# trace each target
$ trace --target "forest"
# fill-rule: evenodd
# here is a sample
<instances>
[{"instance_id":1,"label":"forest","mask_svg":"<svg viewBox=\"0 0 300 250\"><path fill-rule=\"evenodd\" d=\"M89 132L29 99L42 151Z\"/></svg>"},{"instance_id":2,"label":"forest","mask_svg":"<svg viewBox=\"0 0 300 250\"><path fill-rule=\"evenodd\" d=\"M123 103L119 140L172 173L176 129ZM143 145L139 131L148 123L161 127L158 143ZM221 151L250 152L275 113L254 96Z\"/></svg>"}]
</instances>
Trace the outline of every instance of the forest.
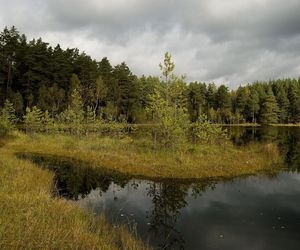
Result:
<instances>
[{"instance_id":1,"label":"forest","mask_svg":"<svg viewBox=\"0 0 300 250\"><path fill-rule=\"evenodd\" d=\"M242 84L235 90L230 90L225 84L218 86L213 83L195 82L187 82L185 77L174 76L173 71L175 66L170 54L166 53L164 62L161 68L163 77L153 76L137 76L133 73L125 62L112 66L107 56L98 61L76 48L62 49L59 44L53 48L41 39L34 39L30 41L14 27L6 28L0 33L0 108L7 101L13 105L19 123L25 121L25 114L33 111L46 112L49 118L66 122L78 114L78 110L72 113L66 112L79 101L82 114L81 119L86 119L90 116L104 120L125 121L129 123L153 123L153 116L149 110L154 95L159 92L161 96L167 98L174 105L182 108L192 122L197 121L201 115L205 114L211 123L228 124L255 123L263 124L290 123L300 122L300 79L282 79Z\"/></svg>"},{"instance_id":2,"label":"forest","mask_svg":"<svg viewBox=\"0 0 300 250\"><path fill-rule=\"evenodd\" d=\"M192 249L186 244L192 244L199 248L200 244L194 241L216 220L217 229L222 218L228 218L225 229L215 234L216 241L231 238L226 229L234 221L244 221L236 227L239 233L242 227L250 228L247 237L257 231L262 220L262 210L268 221L267 228L273 230L279 219L274 222L266 216L269 212L260 207L254 210L252 205L265 203L270 206L272 218L282 216L280 210L275 217L273 209L282 201L282 176L288 165L297 165L300 133L298 128L278 128L274 124L300 125L300 79L282 79L242 84L235 90L229 89L225 84L219 85L197 81L189 82L186 77L175 75L175 63L170 53L166 52L161 63L157 63L162 76L136 76L125 62L112 66L107 56L98 61L76 48L63 49L59 44L54 48L40 38L30 41L14 27L3 29L0 35L0 157L0 198L0 249L153 249ZM220 203L220 195L208 205L206 200L201 200L202 193L209 197L217 187L222 196L229 184L236 190L238 203ZM279 200L266 199L256 185L266 185L275 178L280 187ZM191 221L199 221L199 210L207 211L195 227L201 229L190 243L177 228L177 221L188 221L188 227L181 232L191 236ZM238 211L250 209L249 224L244 224L245 214L229 212L237 218L226 215L226 208ZM189 209L191 217L185 219L181 213L184 208ZM293 225L279 224L283 230L294 229ZM241 194L249 200L241 207ZM247 179L251 174L263 179ZM257 222L253 223L253 214L259 215ZM107 209L100 208L102 200L107 205ZM128 214L123 204L129 204ZM124 199L123 194L134 198ZM248 189L243 191L241 185L245 185ZM295 174L292 184L299 174ZM275 189L271 185L272 195ZM260 198L252 202L253 197ZM233 180L238 177L238 184Z\"/></svg>"}]
</instances>

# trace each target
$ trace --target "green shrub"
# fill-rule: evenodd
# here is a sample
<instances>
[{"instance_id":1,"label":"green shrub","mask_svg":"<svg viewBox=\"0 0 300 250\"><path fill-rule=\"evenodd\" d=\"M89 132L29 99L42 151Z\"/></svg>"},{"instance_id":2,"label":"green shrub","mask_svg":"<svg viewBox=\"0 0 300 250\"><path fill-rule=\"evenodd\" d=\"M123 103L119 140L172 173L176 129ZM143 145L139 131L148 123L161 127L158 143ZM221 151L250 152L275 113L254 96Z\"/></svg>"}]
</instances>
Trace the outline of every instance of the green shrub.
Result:
<instances>
[{"instance_id":1,"label":"green shrub","mask_svg":"<svg viewBox=\"0 0 300 250\"><path fill-rule=\"evenodd\" d=\"M198 119L195 123L191 124L191 136L195 142L203 144L207 144L208 143L210 144L215 143L219 143L227 139L227 131L222 128L222 126L215 124L211 124L208 119L206 115L202 114L204 115L200 115Z\"/></svg>"}]
</instances>

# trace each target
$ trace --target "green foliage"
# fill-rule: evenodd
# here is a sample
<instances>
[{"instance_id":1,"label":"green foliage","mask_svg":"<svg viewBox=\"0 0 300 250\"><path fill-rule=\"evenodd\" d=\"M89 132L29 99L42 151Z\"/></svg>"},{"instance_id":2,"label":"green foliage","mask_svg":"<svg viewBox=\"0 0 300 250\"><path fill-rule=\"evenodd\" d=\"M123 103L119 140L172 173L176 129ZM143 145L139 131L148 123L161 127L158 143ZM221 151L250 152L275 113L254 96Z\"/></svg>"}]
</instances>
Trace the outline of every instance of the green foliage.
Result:
<instances>
[{"instance_id":1,"label":"green foliage","mask_svg":"<svg viewBox=\"0 0 300 250\"><path fill-rule=\"evenodd\" d=\"M283 88L281 88L277 94L277 100L279 112L278 113L278 119L280 123L287 123L288 121L288 115L289 101L285 92Z\"/></svg>"},{"instance_id":2,"label":"green foliage","mask_svg":"<svg viewBox=\"0 0 300 250\"><path fill-rule=\"evenodd\" d=\"M94 124L96 120L96 115L94 110L89 106L88 107L86 113L86 123L89 124Z\"/></svg>"},{"instance_id":3,"label":"green foliage","mask_svg":"<svg viewBox=\"0 0 300 250\"><path fill-rule=\"evenodd\" d=\"M20 92L18 90L17 92L9 91L9 95L8 93L9 98L8 98L12 103L14 107L16 114L16 115L20 115L19 116L23 114L23 98Z\"/></svg>"},{"instance_id":4,"label":"green foliage","mask_svg":"<svg viewBox=\"0 0 300 250\"><path fill-rule=\"evenodd\" d=\"M258 93L255 89L251 88L250 90L250 94L246 107L248 116L251 121L251 122L256 123L256 117L258 116L259 108L260 110L259 100L260 102Z\"/></svg>"},{"instance_id":5,"label":"green foliage","mask_svg":"<svg viewBox=\"0 0 300 250\"><path fill-rule=\"evenodd\" d=\"M8 100L6 100L4 104L4 106L2 110L1 111L1 120L4 120L9 126L13 126L17 122L17 118L15 114L16 112L12 103Z\"/></svg>"},{"instance_id":6,"label":"green foliage","mask_svg":"<svg viewBox=\"0 0 300 250\"><path fill-rule=\"evenodd\" d=\"M27 131L36 131L40 130L42 126L43 114L43 113L38 107L34 106L32 109L28 107L26 108L26 112L24 116L23 115L23 120Z\"/></svg>"},{"instance_id":7,"label":"green foliage","mask_svg":"<svg viewBox=\"0 0 300 250\"><path fill-rule=\"evenodd\" d=\"M289 112L290 120L293 122L299 122L300 120L300 83L298 83L298 86L295 82L291 82L288 89L289 108Z\"/></svg>"},{"instance_id":8,"label":"green foliage","mask_svg":"<svg viewBox=\"0 0 300 250\"><path fill-rule=\"evenodd\" d=\"M162 64L161 62L159 65L161 72L162 70L162 74L165 78L165 82L167 83L169 82L169 78L174 70L175 66L175 64L172 60L172 57L170 53L168 52L166 52L164 56L164 60Z\"/></svg>"},{"instance_id":9,"label":"green foliage","mask_svg":"<svg viewBox=\"0 0 300 250\"><path fill-rule=\"evenodd\" d=\"M188 87L187 91L187 95L188 107L190 118L192 122L195 122L201 114L205 112L205 104L206 100L205 96L206 92L206 85L201 83L196 82L192 82Z\"/></svg>"},{"instance_id":10,"label":"green foliage","mask_svg":"<svg viewBox=\"0 0 300 250\"><path fill-rule=\"evenodd\" d=\"M214 108L216 103L216 95L217 89L215 84L214 83L210 83L209 85L208 83L206 94L205 93L206 99L206 107L207 113L210 108Z\"/></svg>"},{"instance_id":11,"label":"green foliage","mask_svg":"<svg viewBox=\"0 0 300 250\"><path fill-rule=\"evenodd\" d=\"M13 129L15 124L17 121L16 115L15 114L15 110L13 104L7 100L6 100L4 104L4 106L0 113L0 136L5 136Z\"/></svg>"},{"instance_id":12,"label":"green foliage","mask_svg":"<svg viewBox=\"0 0 300 250\"><path fill-rule=\"evenodd\" d=\"M108 102L106 106L103 110L103 113L107 121L116 121L117 117L117 107L112 103L114 102Z\"/></svg>"},{"instance_id":13,"label":"green foliage","mask_svg":"<svg viewBox=\"0 0 300 250\"><path fill-rule=\"evenodd\" d=\"M204 144L210 143L211 144L215 143L219 143L226 140L227 138L227 131L224 129L219 125L215 124L211 124L205 114L204 114L199 117L197 121L191 125L191 135L194 140L199 143Z\"/></svg>"},{"instance_id":14,"label":"green foliage","mask_svg":"<svg viewBox=\"0 0 300 250\"><path fill-rule=\"evenodd\" d=\"M89 94L91 105L91 106L96 114L96 110L106 101L108 93L108 89L101 77L98 77L93 85L91 86Z\"/></svg>"},{"instance_id":15,"label":"green foliage","mask_svg":"<svg viewBox=\"0 0 300 250\"><path fill-rule=\"evenodd\" d=\"M42 119L41 117L41 121L43 128L47 131L45 132L49 132L51 128L52 130L55 122L54 119L50 116L49 112L46 110L44 113Z\"/></svg>"},{"instance_id":16,"label":"green foliage","mask_svg":"<svg viewBox=\"0 0 300 250\"><path fill-rule=\"evenodd\" d=\"M54 119L52 118L47 110L44 112L40 109L38 107L34 106L32 109L28 107L26 108L26 112L24 116L23 115L23 120L26 130L32 132L44 131L46 132L53 131L54 125Z\"/></svg>"},{"instance_id":17,"label":"green foliage","mask_svg":"<svg viewBox=\"0 0 300 250\"><path fill-rule=\"evenodd\" d=\"M187 84L185 83L183 78L172 77L172 78L168 85L166 89L167 93L167 97L171 103L172 103L177 107L186 109L187 107Z\"/></svg>"},{"instance_id":18,"label":"green foliage","mask_svg":"<svg viewBox=\"0 0 300 250\"><path fill-rule=\"evenodd\" d=\"M86 111L85 118L85 125L86 133L87 133L93 130L95 125L96 119L96 115L94 109L92 107L88 106Z\"/></svg>"},{"instance_id":19,"label":"green foliage","mask_svg":"<svg viewBox=\"0 0 300 250\"><path fill-rule=\"evenodd\" d=\"M273 92L271 88L269 88L267 92L267 95L262 104L260 116L260 122L265 125L268 124L273 124L278 122L278 118L277 113L279 112L276 100L274 96Z\"/></svg>"},{"instance_id":20,"label":"green foliage","mask_svg":"<svg viewBox=\"0 0 300 250\"><path fill-rule=\"evenodd\" d=\"M158 91L157 91L149 97L151 100L151 105L147 108L147 112L152 114L153 120L157 125L153 127L153 131L154 141L155 147L158 141L162 147L166 148L170 148L170 147L174 149L184 145L186 141L186 135L187 129L189 125L189 120L188 115L185 109L168 102L168 101L164 99Z\"/></svg>"},{"instance_id":21,"label":"green foliage","mask_svg":"<svg viewBox=\"0 0 300 250\"><path fill-rule=\"evenodd\" d=\"M76 88L72 91L70 104L67 109L60 113L59 118L60 123L68 125L72 133L74 133L78 134L82 131L84 118L83 101L79 89Z\"/></svg>"},{"instance_id":22,"label":"green foliage","mask_svg":"<svg viewBox=\"0 0 300 250\"><path fill-rule=\"evenodd\" d=\"M217 86L213 83L208 84L197 82L188 83L185 78L174 76L175 64L170 53L165 53L163 61L159 66L164 80L154 76L136 77L125 62L112 66L105 56L99 63L77 49L62 49L59 45L52 47L40 38L27 41L25 34L20 34L15 27L5 28L0 34L0 106L3 106L6 99L13 103L17 117L22 118L25 112L24 108L36 106L44 112L48 110L52 118L64 118L68 124L79 121L83 121L83 110L87 111L88 106L92 107L96 115L108 120L112 120L120 122L125 120L129 123L146 122L152 122L152 114L147 113L146 109L150 104L149 96L153 95L157 89L163 98L170 103L188 110L189 117L192 122L197 121L200 115L205 114L212 123L240 123L257 122L268 123L277 121L281 123L295 123L300 122L300 79L281 79L264 82L257 82L241 86L236 90L230 90L224 85ZM271 106L278 105L278 111L274 112L273 108L270 108L270 97L268 89L272 89L276 104L271 99ZM75 95L76 101L73 96L76 91L80 93Z\"/></svg>"},{"instance_id":23,"label":"green foliage","mask_svg":"<svg viewBox=\"0 0 300 250\"><path fill-rule=\"evenodd\" d=\"M127 65L124 62L114 67L113 71L113 75L115 79L115 88L113 100L114 104L117 108L117 117L119 121L125 120L130 122L134 121L133 110L134 106L139 105L138 100L138 90L137 83L135 80L136 77L134 76Z\"/></svg>"}]
</instances>

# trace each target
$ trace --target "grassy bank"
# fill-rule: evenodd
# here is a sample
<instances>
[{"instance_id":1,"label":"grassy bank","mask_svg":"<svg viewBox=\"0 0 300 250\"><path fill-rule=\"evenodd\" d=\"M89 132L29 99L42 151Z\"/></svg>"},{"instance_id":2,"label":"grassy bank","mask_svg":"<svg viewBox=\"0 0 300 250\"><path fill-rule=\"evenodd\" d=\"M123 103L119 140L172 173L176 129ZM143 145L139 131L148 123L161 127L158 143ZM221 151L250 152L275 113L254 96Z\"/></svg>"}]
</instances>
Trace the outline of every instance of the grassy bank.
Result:
<instances>
[{"instance_id":1,"label":"grassy bank","mask_svg":"<svg viewBox=\"0 0 300 250\"><path fill-rule=\"evenodd\" d=\"M276 146L272 144L264 145L257 144L239 148L234 147L230 142L223 145L199 145L191 148L185 152L181 151L176 152L161 150L151 150L149 143L146 138L142 138L135 140L128 137L121 139L117 139L106 137L99 137L91 135L86 137L76 137L64 135L47 135L37 134L30 136L19 134L17 139L7 144L5 147L14 152L44 154L63 157L68 157L88 163L94 167L103 167L124 173L147 178L201 178L224 177L231 177L258 173L262 171L274 170L281 163L281 159L278 150Z\"/></svg>"},{"instance_id":2,"label":"grassy bank","mask_svg":"<svg viewBox=\"0 0 300 250\"><path fill-rule=\"evenodd\" d=\"M270 124L270 126L277 127L300 127L300 123L289 123L285 124Z\"/></svg>"},{"instance_id":3,"label":"grassy bank","mask_svg":"<svg viewBox=\"0 0 300 250\"><path fill-rule=\"evenodd\" d=\"M0 151L0 249L145 249L144 245L140 242L136 240L121 226L114 227L108 224L102 216L95 218L93 215L83 211L71 202L64 200L52 197L53 185L53 174L47 171L40 169L29 161L17 159L11 149L2 143ZM19 144L26 141L23 137L23 140L17 139Z\"/></svg>"},{"instance_id":4,"label":"grassy bank","mask_svg":"<svg viewBox=\"0 0 300 250\"><path fill-rule=\"evenodd\" d=\"M261 125L262 124L254 123L240 123L236 124L219 124L219 125L227 127L260 127Z\"/></svg>"},{"instance_id":5,"label":"grassy bank","mask_svg":"<svg viewBox=\"0 0 300 250\"><path fill-rule=\"evenodd\" d=\"M64 135L51 135L39 134L27 135L15 131L14 138L0 141L0 249L105 249L145 249L144 244L133 238L123 226L110 226L102 216L96 217L89 213L82 210L70 201L53 197L53 173L42 169L35 165L31 161L17 158L16 153L29 153L74 158L72 159L83 161L93 167L103 167L136 176L150 178L188 178L231 177L259 173L263 171L274 171L280 165L281 161L277 147L272 144L264 145L256 144L240 148L236 148L230 143L219 145L207 145L189 146L188 150L175 152L164 150L153 150L149 145L149 141L145 138L134 139L127 137L121 139L106 137L99 137L94 135L79 137Z\"/></svg>"}]
</instances>

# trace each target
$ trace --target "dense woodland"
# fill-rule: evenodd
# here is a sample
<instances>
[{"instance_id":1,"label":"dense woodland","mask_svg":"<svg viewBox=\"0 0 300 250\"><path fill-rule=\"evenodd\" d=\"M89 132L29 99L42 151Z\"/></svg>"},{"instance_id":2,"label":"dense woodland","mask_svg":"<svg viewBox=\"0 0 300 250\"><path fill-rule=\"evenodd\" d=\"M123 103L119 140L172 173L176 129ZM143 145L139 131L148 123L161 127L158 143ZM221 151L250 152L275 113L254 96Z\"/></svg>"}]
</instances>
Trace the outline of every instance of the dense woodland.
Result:
<instances>
[{"instance_id":1,"label":"dense woodland","mask_svg":"<svg viewBox=\"0 0 300 250\"><path fill-rule=\"evenodd\" d=\"M166 54L165 60L161 68L164 77L148 76L139 77L133 74L125 62L113 66L106 57L98 61L77 49L62 49L59 45L52 47L40 38L28 41L25 35L19 33L15 27L3 29L0 35L0 107L4 105L6 100L13 104L19 121L24 121L24 115L34 109L44 111L52 119L60 119L64 113L64 119L72 119L72 117L66 118L66 110L72 106L76 116L76 105L83 110L83 115L93 114L100 119L110 119L116 121L125 121L131 123L153 123L153 117L149 111L154 94L159 92L162 97L169 100L172 104L185 110L192 122L197 120L204 113L212 123L243 123L247 122L264 124L279 123L300 122L300 79L289 79L271 80L267 82L257 82L241 86L235 90L230 90L225 85L217 86L213 83L192 82L188 83L184 77L176 77L172 73L175 66L171 60L170 54Z\"/></svg>"}]
</instances>

